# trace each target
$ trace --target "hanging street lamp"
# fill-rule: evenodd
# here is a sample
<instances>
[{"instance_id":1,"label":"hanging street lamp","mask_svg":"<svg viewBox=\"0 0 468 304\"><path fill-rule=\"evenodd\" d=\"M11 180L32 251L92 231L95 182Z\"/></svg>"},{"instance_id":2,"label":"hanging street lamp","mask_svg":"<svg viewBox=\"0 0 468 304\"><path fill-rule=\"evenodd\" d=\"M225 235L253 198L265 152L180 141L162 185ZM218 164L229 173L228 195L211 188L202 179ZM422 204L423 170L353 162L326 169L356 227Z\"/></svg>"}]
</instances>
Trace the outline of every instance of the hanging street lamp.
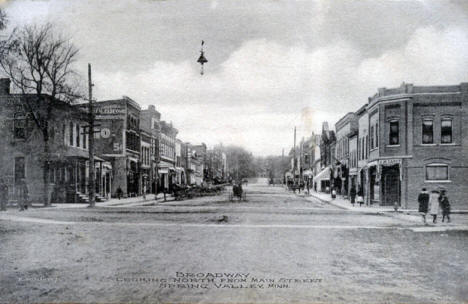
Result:
<instances>
[{"instance_id":1,"label":"hanging street lamp","mask_svg":"<svg viewBox=\"0 0 468 304\"><path fill-rule=\"evenodd\" d=\"M204 64L208 62L209 61L205 58L204 53L203 47L204 45L204 41L202 40L201 44L201 48L200 55L197 61L201 66L201 70L200 74L203 75L204 73Z\"/></svg>"}]
</instances>

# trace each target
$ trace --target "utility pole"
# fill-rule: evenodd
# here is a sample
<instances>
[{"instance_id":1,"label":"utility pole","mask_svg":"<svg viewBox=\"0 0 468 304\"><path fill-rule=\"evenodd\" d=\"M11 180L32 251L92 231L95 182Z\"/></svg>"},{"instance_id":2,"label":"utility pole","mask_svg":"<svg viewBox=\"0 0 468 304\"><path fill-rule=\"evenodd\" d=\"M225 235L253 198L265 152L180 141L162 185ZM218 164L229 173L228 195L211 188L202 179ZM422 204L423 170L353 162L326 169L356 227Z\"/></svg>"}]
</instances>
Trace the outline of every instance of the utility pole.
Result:
<instances>
[{"instance_id":1,"label":"utility pole","mask_svg":"<svg viewBox=\"0 0 468 304\"><path fill-rule=\"evenodd\" d=\"M294 153L293 158L294 156L293 161L293 178L295 182L296 180L296 161L297 163L296 154L296 127L294 127L294 150L293 148Z\"/></svg>"},{"instance_id":2,"label":"utility pole","mask_svg":"<svg viewBox=\"0 0 468 304\"><path fill-rule=\"evenodd\" d=\"M88 62L88 76L89 98L89 127L88 131L89 141L89 175L88 179L89 183L89 207L91 208L95 206L95 178L94 155L94 113L93 108L92 89L93 85L91 77L91 66Z\"/></svg>"}]
</instances>

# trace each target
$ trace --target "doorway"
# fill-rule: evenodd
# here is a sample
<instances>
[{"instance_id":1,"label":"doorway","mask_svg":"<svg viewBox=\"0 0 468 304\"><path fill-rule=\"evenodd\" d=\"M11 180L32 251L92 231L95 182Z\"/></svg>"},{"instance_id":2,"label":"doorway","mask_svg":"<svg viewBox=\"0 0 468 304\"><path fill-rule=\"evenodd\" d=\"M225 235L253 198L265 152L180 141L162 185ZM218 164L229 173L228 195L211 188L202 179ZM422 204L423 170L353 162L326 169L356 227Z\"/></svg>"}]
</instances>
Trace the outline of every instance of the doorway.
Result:
<instances>
[{"instance_id":1,"label":"doorway","mask_svg":"<svg viewBox=\"0 0 468 304\"><path fill-rule=\"evenodd\" d=\"M384 166L382 168L382 184L383 182L382 193L383 197L382 204L386 206L393 206L396 201L399 207L401 205L400 196L400 190L401 186L400 179L400 170L399 165L389 166L390 167Z\"/></svg>"}]
</instances>

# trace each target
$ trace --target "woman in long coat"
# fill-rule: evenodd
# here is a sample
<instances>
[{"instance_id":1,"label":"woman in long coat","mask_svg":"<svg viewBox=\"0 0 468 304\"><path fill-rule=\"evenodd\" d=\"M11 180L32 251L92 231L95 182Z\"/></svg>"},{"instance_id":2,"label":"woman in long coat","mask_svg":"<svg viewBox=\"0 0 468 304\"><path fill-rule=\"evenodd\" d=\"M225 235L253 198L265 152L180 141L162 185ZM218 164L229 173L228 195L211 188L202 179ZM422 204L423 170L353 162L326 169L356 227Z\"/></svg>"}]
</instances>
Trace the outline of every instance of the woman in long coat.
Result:
<instances>
[{"instance_id":1,"label":"woman in long coat","mask_svg":"<svg viewBox=\"0 0 468 304\"><path fill-rule=\"evenodd\" d=\"M439 212L439 191L435 190L432 190L430 194L429 200L430 212L429 212L433 217L433 223L436 223L437 219L437 215Z\"/></svg>"}]
</instances>

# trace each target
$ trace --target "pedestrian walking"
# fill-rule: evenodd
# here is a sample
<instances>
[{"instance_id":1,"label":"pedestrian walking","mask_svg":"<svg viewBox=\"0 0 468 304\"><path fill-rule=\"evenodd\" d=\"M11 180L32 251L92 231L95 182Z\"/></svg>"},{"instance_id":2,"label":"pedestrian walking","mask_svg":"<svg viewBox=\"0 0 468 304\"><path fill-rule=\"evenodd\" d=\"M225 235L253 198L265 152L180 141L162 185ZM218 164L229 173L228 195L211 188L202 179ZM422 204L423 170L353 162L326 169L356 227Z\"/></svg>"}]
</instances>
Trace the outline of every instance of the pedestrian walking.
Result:
<instances>
[{"instance_id":1,"label":"pedestrian walking","mask_svg":"<svg viewBox=\"0 0 468 304\"><path fill-rule=\"evenodd\" d=\"M446 217L447 217L447 222L451 223L450 222L450 214L451 208L448 197L446 195L446 190L441 190L441 193L439 199L439 203L442 210L442 221L443 223Z\"/></svg>"},{"instance_id":2,"label":"pedestrian walking","mask_svg":"<svg viewBox=\"0 0 468 304\"><path fill-rule=\"evenodd\" d=\"M336 198L336 190L334 186L331 192L331 196L333 200L334 199Z\"/></svg>"},{"instance_id":3,"label":"pedestrian walking","mask_svg":"<svg viewBox=\"0 0 468 304\"><path fill-rule=\"evenodd\" d=\"M422 217L424 225L425 223L426 225L426 216L428 212L428 206L430 197L428 191L427 193L426 188L422 188L422 189L418 196L419 209L418 210L420 213Z\"/></svg>"},{"instance_id":4,"label":"pedestrian walking","mask_svg":"<svg viewBox=\"0 0 468 304\"><path fill-rule=\"evenodd\" d=\"M439 191L435 190L432 190L429 196L430 215L431 214L433 218L433 223L436 223L437 221L437 217L439 210Z\"/></svg>"},{"instance_id":5,"label":"pedestrian walking","mask_svg":"<svg viewBox=\"0 0 468 304\"><path fill-rule=\"evenodd\" d=\"M21 179L17 186L17 195L19 210L22 211L27 210L28 208L28 190L27 185L24 179Z\"/></svg>"},{"instance_id":6,"label":"pedestrian walking","mask_svg":"<svg viewBox=\"0 0 468 304\"><path fill-rule=\"evenodd\" d=\"M6 207L8 202L8 185L4 182L3 178L0 178L0 211L6 211Z\"/></svg>"},{"instance_id":7,"label":"pedestrian walking","mask_svg":"<svg viewBox=\"0 0 468 304\"><path fill-rule=\"evenodd\" d=\"M121 199L123 192L120 186L117 188L117 189L116 193L119 200Z\"/></svg>"},{"instance_id":8,"label":"pedestrian walking","mask_svg":"<svg viewBox=\"0 0 468 304\"><path fill-rule=\"evenodd\" d=\"M356 191L355 187L351 187L350 192L351 203L353 207L354 207L356 195Z\"/></svg>"},{"instance_id":9,"label":"pedestrian walking","mask_svg":"<svg viewBox=\"0 0 468 304\"><path fill-rule=\"evenodd\" d=\"M364 204L363 191L361 187L360 187L357 193L357 203L358 203L360 207Z\"/></svg>"}]
</instances>

